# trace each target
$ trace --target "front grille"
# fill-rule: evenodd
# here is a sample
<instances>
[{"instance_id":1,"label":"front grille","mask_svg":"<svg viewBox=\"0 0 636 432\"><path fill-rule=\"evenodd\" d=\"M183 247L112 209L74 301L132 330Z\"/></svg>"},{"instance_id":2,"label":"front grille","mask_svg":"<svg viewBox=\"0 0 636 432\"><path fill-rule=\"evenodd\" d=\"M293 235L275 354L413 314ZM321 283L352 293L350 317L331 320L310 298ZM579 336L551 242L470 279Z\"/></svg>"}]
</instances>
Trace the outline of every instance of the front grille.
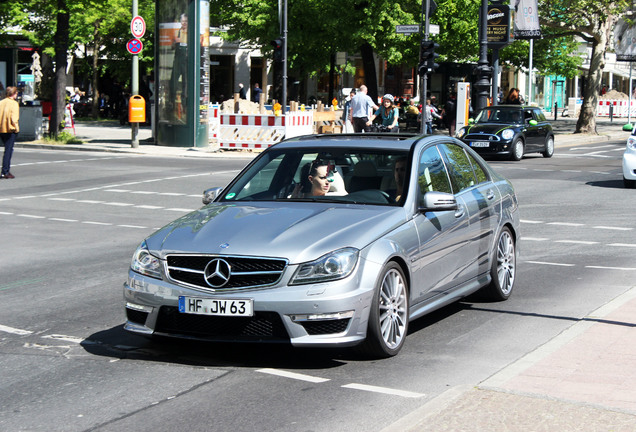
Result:
<instances>
[{"instance_id":1,"label":"front grille","mask_svg":"<svg viewBox=\"0 0 636 432\"><path fill-rule=\"evenodd\" d=\"M139 311L126 308L126 312L127 318L128 321L143 325L145 324L148 313L146 312Z\"/></svg>"},{"instance_id":2,"label":"front grille","mask_svg":"<svg viewBox=\"0 0 636 432\"><path fill-rule=\"evenodd\" d=\"M278 313L272 312L255 312L254 317L228 317L199 315L180 313L177 307L162 306L160 309L155 332L215 341L272 342L289 342L289 336Z\"/></svg>"},{"instance_id":3,"label":"front grille","mask_svg":"<svg viewBox=\"0 0 636 432\"><path fill-rule=\"evenodd\" d=\"M497 135L485 134L470 134L470 133L463 137L464 140L471 141L485 141L496 142L500 141L500 139Z\"/></svg>"},{"instance_id":4,"label":"front grille","mask_svg":"<svg viewBox=\"0 0 636 432\"><path fill-rule=\"evenodd\" d=\"M350 317L345 319L333 320L311 321L305 321L300 323L305 329L309 335L316 335L333 334L340 333L344 332L347 328L350 321Z\"/></svg>"},{"instance_id":5,"label":"front grille","mask_svg":"<svg viewBox=\"0 0 636 432\"><path fill-rule=\"evenodd\" d=\"M166 259L168 276L173 281L190 286L216 291L267 286L275 284L279 281L287 264L286 260L271 258L227 256L193 255L168 255ZM207 265L216 258L221 258L229 264L231 271L227 283L221 287L210 286L205 280L205 270Z\"/></svg>"}]
</instances>

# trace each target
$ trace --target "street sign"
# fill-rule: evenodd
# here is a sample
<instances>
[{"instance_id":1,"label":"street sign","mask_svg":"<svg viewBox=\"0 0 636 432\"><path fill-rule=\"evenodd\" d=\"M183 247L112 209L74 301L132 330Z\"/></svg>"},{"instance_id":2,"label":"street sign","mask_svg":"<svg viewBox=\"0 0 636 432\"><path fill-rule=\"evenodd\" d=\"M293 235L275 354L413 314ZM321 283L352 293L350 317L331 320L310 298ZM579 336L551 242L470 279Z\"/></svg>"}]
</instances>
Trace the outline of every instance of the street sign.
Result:
<instances>
[{"instance_id":1,"label":"street sign","mask_svg":"<svg viewBox=\"0 0 636 432\"><path fill-rule=\"evenodd\" d=\"M133 38L127 42L126 47L129 53L135 55L139 54L143 48L143 44L142 43L139 39Z\"/></svg>"},{"instance_id":2,"label":"street sign","mask_svg":"<svg viewBox=\"0 0 636 432\"><path fill-rule=\"evenodd\" d=\"M419 33L420 31L420 25L415 24L417 25L396 25L396 33L401 34L408 34Z\"/></svg>"},{"instance_id":3,"label":"street sign","mask_svg":"<svg viewBox=\"0 0 636 432\"><path fill-rule=\"evenodd\" d=\"M437 35L440 33L440 29L439 25L433 24L429 24L429 34L432 35Z\"/></svg>"},{"instance_id":4,"label":"street sign","mask_svg":"<svg viewBox=\"0 0 636 432\"><path fill-rule=\"evenodd\" d=\"M144 20L141 16L136 16L132 18L130 26L132 35L136 38L140 38L144 36L146 29L146 24Z\"/></svg>"}]
</instances>

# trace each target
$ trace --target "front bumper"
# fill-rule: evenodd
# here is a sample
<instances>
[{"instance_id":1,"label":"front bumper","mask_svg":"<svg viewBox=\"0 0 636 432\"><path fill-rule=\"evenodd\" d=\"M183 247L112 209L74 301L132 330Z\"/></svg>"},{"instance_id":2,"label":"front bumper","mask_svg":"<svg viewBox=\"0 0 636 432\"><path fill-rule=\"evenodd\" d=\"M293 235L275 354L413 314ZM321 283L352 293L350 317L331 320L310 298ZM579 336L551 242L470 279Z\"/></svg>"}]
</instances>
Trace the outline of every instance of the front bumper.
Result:
<instances>
[{"instance_id":1,"label":"front bumper","mask_svg":"<svg viewBox=\"0 0 636 432\"><path fill-rule=\"evenodd\" d=\"M630 180L636 180L636 152L626 152L623 156L622 163L623 175L625 179Z\"/></svg>"},{"instance_id":2,"label":"front bumper","mask_svg":"<svg viewBox=\"0 0 636 432\"><path fill-rule=\"evenodd\" d=\"M377 276L382 266L360 258L357 268L349 277L341 280L315 284L287 286L290 276L295 273L296 266L290 265L279 283L267 288L235 290L231 292L214 293L182 286L166 281L152 278L129 271L128 280L124 285L127 319L124 329L140 334L212 341L251 342L286 342L296 346L312 346L331 347L356 345L365 339L370 307ZM254 317L224 317L178 313L178 296L223 299L252 299L254 306Z\"/></svg>"}]
</instances>

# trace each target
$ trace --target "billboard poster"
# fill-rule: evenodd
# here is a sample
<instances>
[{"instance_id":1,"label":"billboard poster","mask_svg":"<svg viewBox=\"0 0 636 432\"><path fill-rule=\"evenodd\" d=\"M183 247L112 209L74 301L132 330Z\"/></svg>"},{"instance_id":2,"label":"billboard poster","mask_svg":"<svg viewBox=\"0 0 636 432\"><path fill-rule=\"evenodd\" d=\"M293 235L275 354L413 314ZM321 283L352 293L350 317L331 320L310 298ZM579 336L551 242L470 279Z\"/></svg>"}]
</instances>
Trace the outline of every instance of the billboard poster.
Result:
<instances>
[{"instance_id":1,"label":"billboard poster","mask_svg":"<svg viewBox=\"0 0 636 432\"><path fill-rule=\"evenodd\" d=\"M537 0L515 0L514 5L515 14L514 25L514 39L532 39L541 38L541 31L539 23L539 19L537 5Z\"/></svg>"},{"instance_id":2,"label":"billboard poster","mask_svg":"<svg viewBox=\"0 0 636 432\"><path fill-rule=\"evenodd\" d=\"M628 23L621 19L617 23L614 29L614 33L616 60L619 61L636 61L636 27Z\"/></svg>"}]
</instances>

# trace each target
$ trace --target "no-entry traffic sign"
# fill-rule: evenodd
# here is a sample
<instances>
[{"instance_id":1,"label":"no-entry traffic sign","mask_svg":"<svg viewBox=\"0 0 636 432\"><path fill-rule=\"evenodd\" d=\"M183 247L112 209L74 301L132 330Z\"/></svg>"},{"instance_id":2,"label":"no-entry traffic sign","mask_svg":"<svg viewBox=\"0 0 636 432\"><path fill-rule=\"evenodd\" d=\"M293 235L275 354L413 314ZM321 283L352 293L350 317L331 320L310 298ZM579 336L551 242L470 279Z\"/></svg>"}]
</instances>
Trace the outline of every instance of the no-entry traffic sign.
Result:
<instances>
[{"instance_id":1,"label":"no-entry traffic sign","mask_svg":"<svg viewBox=\"0 0 636 432\"><path fill-rule=\"evenodd\" d=\"M136 38L141 38L145 34L146 28L146 24L144 20L141 16L136 16L132 18L131 23L131 31L132 35Z\"/></svg>"},{"instance_id":2,"label":"no-entry traffic sign","mask_svg":"<svg viewBox=\"0 0 636 432\"><path fill-rule=\"evenodd\" d=\"M143 44L142 43L139 39L134 38L130 40L129 40L126 45L128 52L134 55L139 54L143 48Z\"/></svg>"}]
</instances>

